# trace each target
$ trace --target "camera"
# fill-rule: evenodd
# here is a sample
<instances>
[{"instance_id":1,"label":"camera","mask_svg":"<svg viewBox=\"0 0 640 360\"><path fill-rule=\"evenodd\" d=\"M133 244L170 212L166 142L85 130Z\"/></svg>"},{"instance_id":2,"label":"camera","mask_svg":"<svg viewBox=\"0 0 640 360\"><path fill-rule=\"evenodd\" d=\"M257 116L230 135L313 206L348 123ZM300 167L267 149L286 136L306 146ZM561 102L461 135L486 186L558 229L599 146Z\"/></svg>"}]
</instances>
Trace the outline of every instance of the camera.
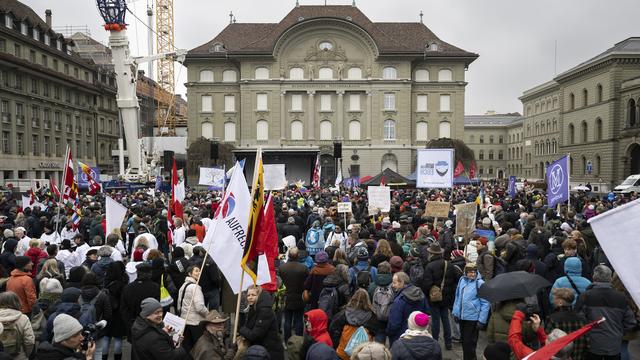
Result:
<instances>
[{"instance_id":1,"label":"camera","mask_svg":"<svg viewBox=\"0 0 640 360\"><path fill-rule=\"evenodd\" d=\"M102 320L94 324L89 324L85 326L82 332L83 338L81 345L81 349L85 352L88 348L90 343L95 341L95 335L98 330L104 329L107 325L107 320Z\"/></svg>"}]
</instances>

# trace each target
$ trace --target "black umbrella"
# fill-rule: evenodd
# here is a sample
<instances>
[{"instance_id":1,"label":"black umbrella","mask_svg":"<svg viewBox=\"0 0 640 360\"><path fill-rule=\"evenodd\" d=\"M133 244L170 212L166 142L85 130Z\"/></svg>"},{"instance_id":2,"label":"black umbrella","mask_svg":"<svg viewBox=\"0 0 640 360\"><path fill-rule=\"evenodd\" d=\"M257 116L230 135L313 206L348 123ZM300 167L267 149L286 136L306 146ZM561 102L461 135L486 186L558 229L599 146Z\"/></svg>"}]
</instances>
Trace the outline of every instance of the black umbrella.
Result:
<instances>
[{"instance_id":1,"label":"black umbrella","mask_svg":"<svg viewBox=\"0 0 640 360\"><path fill-rule=\"evenodd\" d=\"M478 296L494 303L512 299L518 299L536 295L540 289L551 286L551 283L541 276L536 274L532 274L524 271L515 271L501 274L486 282L478 289Z\"/></svg>"}]
</instances>

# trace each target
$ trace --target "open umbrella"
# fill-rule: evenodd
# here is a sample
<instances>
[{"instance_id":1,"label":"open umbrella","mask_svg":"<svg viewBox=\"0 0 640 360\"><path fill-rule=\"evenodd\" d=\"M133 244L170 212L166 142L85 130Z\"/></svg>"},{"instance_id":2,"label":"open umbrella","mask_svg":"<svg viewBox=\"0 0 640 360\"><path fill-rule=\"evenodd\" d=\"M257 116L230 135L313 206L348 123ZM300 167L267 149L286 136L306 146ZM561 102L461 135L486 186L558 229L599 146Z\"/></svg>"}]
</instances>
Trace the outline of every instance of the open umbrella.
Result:
<instances>
[{"instance_id":1,"label":"open umbrella","mask_svg":"<svg viewBox=\"0 0 640 360\"><path fill-rule=\"evenodd\" d=\"M518 299L536 295L540 289L551 286L551 283L541 276L536 274L532 274L524 271L515 271L501 274L486 282L478 289L478 296L487 300L493 303L513 299Z\"/></svg>"},{"instance_id":2,"label":"open umbrella","mask_svg":"<svg viewBox=\"0 0 640 360\"><path fill-rule=\"evenodd\" d=\"M580 185L573 187L573 190L576 191L589 191L589 188L586 186L583 185Z\"/></svg>"}]
</instances>

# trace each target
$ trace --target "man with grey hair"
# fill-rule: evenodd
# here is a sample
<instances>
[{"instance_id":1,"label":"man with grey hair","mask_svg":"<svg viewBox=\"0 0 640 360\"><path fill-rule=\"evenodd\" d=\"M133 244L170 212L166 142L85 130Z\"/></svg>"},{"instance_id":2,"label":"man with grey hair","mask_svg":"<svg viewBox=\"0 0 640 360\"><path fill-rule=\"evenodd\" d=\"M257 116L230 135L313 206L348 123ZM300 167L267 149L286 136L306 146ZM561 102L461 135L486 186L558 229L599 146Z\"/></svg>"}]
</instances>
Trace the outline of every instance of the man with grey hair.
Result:
<instances>
[{"instance_id":1,"label":"man with grey hair","mask_svg":"<svg viewBox=\"0 0 640 360\"><path fill-rule=\"evenodd\" d=\"M619 359L623 335L635 327L636 321L633 313L627 304L624 294L612 288L612 272L610 268L604 265L598 265L593 272L593 282L586 292L581 294L576 303L576 310L584 312L587 320L592 321L598 320L604 317L606 321L591 330L588 335L590 339L589 351L587 355L587 359Z\"/></svg>"}]
</instances>

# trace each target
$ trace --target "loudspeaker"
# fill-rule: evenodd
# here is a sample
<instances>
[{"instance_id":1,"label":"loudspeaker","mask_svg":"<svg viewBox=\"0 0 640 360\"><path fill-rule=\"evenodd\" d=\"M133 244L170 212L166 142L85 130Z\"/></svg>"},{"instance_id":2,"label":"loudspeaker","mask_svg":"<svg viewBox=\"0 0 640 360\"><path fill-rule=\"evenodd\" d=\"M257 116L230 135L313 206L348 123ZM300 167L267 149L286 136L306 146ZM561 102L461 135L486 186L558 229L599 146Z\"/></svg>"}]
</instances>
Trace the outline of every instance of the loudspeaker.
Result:
<instances>
[{"instance_id":1,"label":"loudspeaker","mask_svg":"<svg viewBox=\"0 0 640 360\"><path fill-rule=\"evenodd\" d=\"M174 152L169 150L165 150L163 154L164 171L171 172L173 164L174 154Z\"/></svg>"},{"instance_id":2,"label":"loudspeaker","mask_svg":"<svg viewBox=\"0 0 640 360\"><path fill-rule=\"evenodd\" d=\"M342 158L342 143L338 142L335 142L334 145L334 158Z\"/></svg>"},{"instance_id":3,"label":"loudspeaker","mask_svg":"<svg viewBox=\"0 0 640 360\"><path fill-rule=\"evenodd\" d=\"M217 160L219 156L219 144L216 142L212 142L214 143L211 143L210 151L210 155L211 159Z\"/></svg>"}]
</instances>

